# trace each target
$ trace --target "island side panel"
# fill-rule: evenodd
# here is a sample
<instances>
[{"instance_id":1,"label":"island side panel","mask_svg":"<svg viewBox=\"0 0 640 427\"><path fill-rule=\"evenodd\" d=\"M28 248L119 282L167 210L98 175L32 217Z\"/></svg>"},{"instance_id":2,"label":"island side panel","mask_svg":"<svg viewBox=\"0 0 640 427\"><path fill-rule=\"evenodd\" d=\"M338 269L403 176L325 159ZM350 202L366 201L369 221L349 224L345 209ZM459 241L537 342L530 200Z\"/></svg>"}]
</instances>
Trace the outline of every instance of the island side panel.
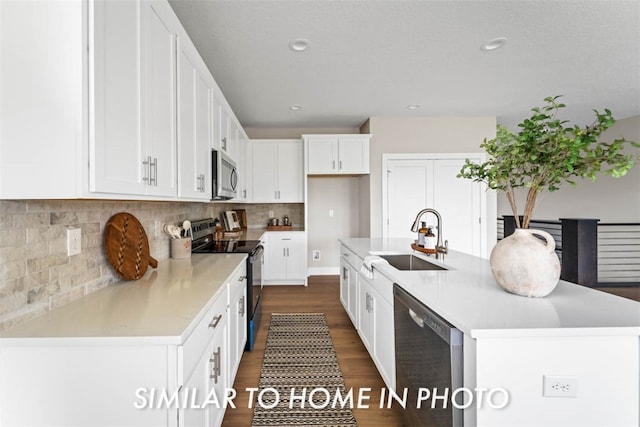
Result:
<instances>
[{"instance_id":1,"label":"island side panel","mask_svg":"<svg viewBox=\"0 0 640 427\"><path fill-rule=\"evenodd\" d=\"M494 338L478 339L476 345L476 369L477 387L490 389L503 388L509 392L510 400L508 406L503 409L494 409L487 405L477 411L477 426L554 425L576 426L593 425L625 426L639 425L638 403L639 399L639 342L637 336L568 336L562 337ZM544 375L572 376L577 379L576 397L543 397L543 379Z\"/></svg>"}]
</instances>

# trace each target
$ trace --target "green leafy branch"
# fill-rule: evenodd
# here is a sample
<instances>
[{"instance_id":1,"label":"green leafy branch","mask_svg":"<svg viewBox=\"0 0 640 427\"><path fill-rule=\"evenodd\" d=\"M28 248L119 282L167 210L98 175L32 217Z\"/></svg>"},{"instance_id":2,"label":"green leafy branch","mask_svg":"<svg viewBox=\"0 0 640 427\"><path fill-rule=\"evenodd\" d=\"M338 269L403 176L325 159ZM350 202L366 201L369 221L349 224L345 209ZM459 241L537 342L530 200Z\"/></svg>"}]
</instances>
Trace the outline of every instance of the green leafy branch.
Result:
<instances>
[{"instance_id":1,"label":"green leafy branch","mask_svg":"<svg viewBox=\"0 0 640 427\"><path fill-rule=\"evenodd\" d=\"M556 192L564 182L575 186L575 178L588 178L594 181L599 173L608 174L615 178L623 177L633 166L640 156L623 153L626 146L640 147L639 143L622 138L609 142L599 141L599 136L616 122L608 108L602 113L595 110L596 119L591 125L583 127L576 125L570 126L566 120L557 119L558 110L567 107L559 101L560 96L544 98L545 106L532 108L533 115L517 125L521 129L517 134L501 125L497 126L495 139L485 139L479 147L484 148L490 159L481 164L472 163L468 158L457 176L479 182L485 182L489 188L504 191L514 214L517 228L528 228L538 196L543 191ZM528 188L522 224L520 223L515 194L515 189Z\"/></svg>"}]
</instances>

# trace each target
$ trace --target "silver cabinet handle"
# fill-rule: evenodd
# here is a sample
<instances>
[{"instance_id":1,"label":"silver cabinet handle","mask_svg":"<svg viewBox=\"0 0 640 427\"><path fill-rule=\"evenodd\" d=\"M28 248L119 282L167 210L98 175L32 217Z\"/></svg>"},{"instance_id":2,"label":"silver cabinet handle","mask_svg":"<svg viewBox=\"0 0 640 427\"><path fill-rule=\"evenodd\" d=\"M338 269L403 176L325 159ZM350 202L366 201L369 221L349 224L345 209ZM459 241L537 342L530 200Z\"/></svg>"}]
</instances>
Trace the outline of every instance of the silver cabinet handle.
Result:
<instances>
[{"instance_id":1,"label":"silver cabinet handle","mask_svg":"<svg viewBox=\"0 0 640 427\"><path fill-rule=\"evenodd\" d=\"M286 248L287 256L287 258L290 254L289 253L289 248Z\"/></svg>"},{"instance_id":2,"label":"silver cabinet handle","mask_svg":"<svg viewBox=\"0 0 640 427\"><path fill-rule=\"evenodd\" d=\"M334 159L332 162L332 169L335 169L336 163Z\"/></svg>"},{"instance_id":3,"label":"silver cabinet handle","mask_svg":"<svg viewBox=\"0 0 640 427\"><path fill-rule=\"evenodd\" d=\"M245 311L245 306L244 304L245 298L243 295L239 301L239 312L240 316L244 317Z\"/></svg>"},{"instance_id":4,"label":"silver cabinet handle","mask_svg":"<svg viewBox=\"0 0 640 427\"><path fill-rule=\"evenodd\" d=\"M340 159L339 164L339 170L342 170L342 162Z\"/></svg>"},{"instance_id":5,"label":"silver cabinet handle","mask_svg":"<svg viewBox=\"0 0 640 427\"><path fill-rule=\"evenodd\" d=\"M222 348L218 347L216 352L213 353L211 358L209 359L212 364L212 368L210 378L213 379L215 384L217 384L219 377L221 373L221 349Z\"/></svg>"},{"instance_id":6,"label":"silver cabinet handle","mask_svg":"<svg viewBox=\"0 0 640 427\"><path fill-rule=\"evenodd\" d=\"M145 181L146 186L151 184L150 180L151 172L151 157L147 155L146 161L145 159L142 163L144 166L144 174L143 181Z\"/></svg>"},{"instance_id":7,"label":"silver cabinet handle","mask_svg":"<svg viewBox=\"0 0 640 427\"><path fill-rule=\"evenodd\" d=\"M244 281L247 277L248 276L241 276L238 278L238 282L240 282Z\"/></svg>"},{"instance_id":8,"label":"silver cabinet handle","mask_svg":"<svg viewBox=\"0 0 640 427\"><path fill-rule=\"evenodd\" d=\"M221 139L222 145L222 149L226 151L227 149L227 139L228 138L224 137Z\"/></svg>"},{"instance_id":9,"label":"silver cabinet handle","mask_svg":"<svg viewBox=\"0 0 640 427\"><path fill-rule=\"evenodd\" d=\"M213 328L215 329L221 320L223 315L221 314L219 315L214 317L209 325L209 327Z\"/></svg>"},{"instance_id":10,"label":"silver cabinet handle","mask_svg":"<svg viewBox=\"0 0 640 427\"><path fill-rule=\"evenodd\" d=\"M150 156L149 158L150 160L150 177L151 175L149 182L150 185L156 186L158 185L157 178L158 161L156 157L154 157L152 161Z\"/></svg>"}]
</instances>

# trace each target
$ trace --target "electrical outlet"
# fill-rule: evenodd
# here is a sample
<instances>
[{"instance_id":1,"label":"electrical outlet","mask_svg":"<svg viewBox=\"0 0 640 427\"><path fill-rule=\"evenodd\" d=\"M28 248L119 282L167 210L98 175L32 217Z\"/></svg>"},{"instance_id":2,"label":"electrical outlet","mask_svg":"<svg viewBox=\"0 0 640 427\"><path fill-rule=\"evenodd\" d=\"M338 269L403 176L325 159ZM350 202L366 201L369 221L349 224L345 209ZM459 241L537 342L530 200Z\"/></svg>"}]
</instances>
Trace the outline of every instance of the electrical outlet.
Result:
<instances>
[{"instance_id":1,"label":"electrical outlet","mask_svg":"<svg viewBox=\"0 0 640 427\"><path fill-rule=\"evenodd\" d=\"M274 211L270 210L269 209L268 214L269 218L273 218L274 216Z\"/></svg>"},{"instance_id":2,"label":"electrical outlet","mask_svg":"<svg viewBox=\"0 0 640 427\"><path fill-rule=\"evenodd\" d=\"M320 250L313 250L312 255L312 259L315 261L320 260L321 255Z\"/></svg>"},{"instance_id":3,"label":"electrical outlet","mask_svg":"<svg viewBox=\"0 0 640 427\"><path fill-rule=\"evenodd\" d=\"M67 227L66 233L67 239L67 255L70 256L76 255L81 253L81 229L79 228Z\"/></svg>"},{"instance_id":4,"label":"electrical outlet","mask_svg":"<svg viewBox=\"0 0 640 427\"><path fill-rule=\"evenodd\" d=\"M577 397L578 381L577 377L572 376L543 375L543 397Z\"/></svg>"}]
</instances>

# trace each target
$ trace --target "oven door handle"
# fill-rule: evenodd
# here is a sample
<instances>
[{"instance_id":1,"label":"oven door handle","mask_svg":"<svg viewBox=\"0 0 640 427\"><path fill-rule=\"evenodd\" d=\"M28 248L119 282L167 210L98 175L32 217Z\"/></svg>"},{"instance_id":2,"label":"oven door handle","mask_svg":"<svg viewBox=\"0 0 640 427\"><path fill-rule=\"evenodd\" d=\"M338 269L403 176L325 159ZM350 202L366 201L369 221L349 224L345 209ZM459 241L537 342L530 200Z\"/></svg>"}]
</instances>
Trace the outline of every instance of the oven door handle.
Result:
<instances>
[{"instance_id":1,"label":"oven door handle","mask_svg":"<svg viewBox=\"0 0 640 427\"><path fill-rule=\"evenodd\" d=\"M412 319L420 328L424 328L425 324L424 325L424 320L419 317L412 309L408 309L409 314Z\"/></svg>"}]
</instances>

